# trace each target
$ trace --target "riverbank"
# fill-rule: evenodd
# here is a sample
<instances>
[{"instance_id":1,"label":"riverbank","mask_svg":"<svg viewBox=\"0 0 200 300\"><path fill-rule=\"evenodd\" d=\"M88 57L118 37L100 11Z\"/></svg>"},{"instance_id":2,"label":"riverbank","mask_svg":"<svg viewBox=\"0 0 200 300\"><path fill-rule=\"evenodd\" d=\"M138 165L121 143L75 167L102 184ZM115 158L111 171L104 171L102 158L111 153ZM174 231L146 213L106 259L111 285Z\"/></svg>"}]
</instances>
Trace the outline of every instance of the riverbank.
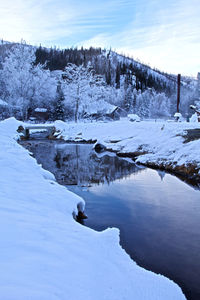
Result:
<instances>
[{"instance_id":1,"label":"riverbank","mask_svg":"<svg viewBox=\"0 0 200 300\"><path fill-rule=\"evenodd\" d=\"M200 182L200 154L199 156L200 142L199 136L200 128L200 123L194 123L161 122L149 121L135 122L131 122L127 120L120 120L120 121L104 123L103 122L91 123L65 123L58 120L55 124L56 127L60 132L57 137L70 141L75 141L96 142L97 148L115 152L117 155L132 158L137 163L150 167L168 171L177 175L181 175L187 179L194 180L198 185Z\"/></svg>"},{"instance_id":2,"label":"riverbank","mask_svg":"<svg viewBox=\"0 0 200 300\"><path fill-rule=\"evenodd\" d=\"M29 155L29 152L19 145L16 140L19 136L16 131L21 123L12 118L0 123L0 138L1 142L0 153L0 166L1 170L0 185L0 230L1 234L0 261L1 266L0 281L0 293L2 298L6 300L10 299L21 300L30 299L39 300L92 299L131 299L150 300L185 299L179 287L171 281L164 277L145 270L136 265L119 245L119 231L115 229L108 229L100 233L83 226L74 220L73 215L84 209L84 201L80 198L55 182L54 176L37 164L35 159Z\"/></svg>"}]
</instances>

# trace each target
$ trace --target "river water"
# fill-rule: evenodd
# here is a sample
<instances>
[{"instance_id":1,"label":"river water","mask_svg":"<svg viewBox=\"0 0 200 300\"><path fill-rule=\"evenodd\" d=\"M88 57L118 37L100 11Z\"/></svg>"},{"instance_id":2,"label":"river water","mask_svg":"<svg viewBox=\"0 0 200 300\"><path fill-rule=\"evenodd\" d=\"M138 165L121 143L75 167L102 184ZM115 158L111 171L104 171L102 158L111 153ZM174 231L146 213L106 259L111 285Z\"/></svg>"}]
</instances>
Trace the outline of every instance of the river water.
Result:
<instances>
[{"instance_id":1,"label":"river water","mask_svg":"<svg viewBox=\"0 0 200 300\"><path fill-rule=\"evenodd\" d=\"M120 243L133 260L146 269L162 274L176 282L182 289L188 300L200 300L200 191L186 184L176 177L163 172L137 166L131 160L121 159L109 153L96 154L92 149L92 145L79 144L60 144L48 141L29 141L22 144L31 151L42 166L54 174L58 182L64 185L70 190L78 194L85 200L88 219L84 221L85 225L99 231L109 227L116 227L120 229Z\"/></svg>"}]
</instances>

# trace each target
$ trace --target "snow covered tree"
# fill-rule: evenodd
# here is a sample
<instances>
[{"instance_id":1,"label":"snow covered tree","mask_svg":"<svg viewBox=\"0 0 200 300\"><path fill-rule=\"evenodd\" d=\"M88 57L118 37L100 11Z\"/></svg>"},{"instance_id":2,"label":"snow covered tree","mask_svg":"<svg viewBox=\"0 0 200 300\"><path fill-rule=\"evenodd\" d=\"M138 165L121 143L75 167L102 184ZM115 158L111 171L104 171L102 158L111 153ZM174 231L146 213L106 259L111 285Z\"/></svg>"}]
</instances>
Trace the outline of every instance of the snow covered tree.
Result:
<instances>
[{"instance_id":1,"label":"snow covered tree","mask_svg":"<svg viewBox=\"0 0 200 300\"><path fill-rule=\"evenodd\" d=\"M169 117L170 115L170 103L171 105L169 98L163 93L156 93L155 91L151 91L151 97L149 97L150 105L150 117L154 117L154 118L158 117L162 118L165 117Z\"/></svg>"},{"instance_id":2,"label":"snow covered tree","mask_svg":"<svg viewBox=\"0 0 200 300\"><path fill-rule=\"evenodd\" d=\"M4 61L3 66L1 73L1 77L6 89L6 95L9 102L13 105L21 107L24 118L27 110L29 106L29 102L31 98L32 90L31 92L30 86L33 80L33 77L30 71L32 67L32 64L34 60L34 53L33 49L24 45L18 45L13 47Z\"/></svg>"},{"instance_id":3,"label":"snow covered tree","mask_svg":"<svg viewBox=\"0 0 200 300\"><path fill-rule=\"evenodd\" d=\"M137 114L141 117L145 118L149 118L150 114L150 103L148 95L148 93L146 92L141 93L141 91L138 91L136 99L135 112Z\"/></svg>"},{"instance_id":4,"label":"snow covered tree","mask_svg":"<svg viewBox=\"0 0 200 300\"><path fill-rule=\"evenodd\" d=\"M53 112L53 116L54 120L63 120L63 122L65 118L65 114L64 101L65 99L64 94L62 90L61 83L59 82L57 87L56 96L55 107Z\"/></svg>"},{"instance_id":5,"label":"snow covered tree","mask_svg":"<svg viewBox=\"0 0 200 300\"><path fill-rule=\"evenodd\" d=\"M74 102L73 107L74 105L74 119L76 123L78 120L79 115L80 97L83 93L87 87L88 83L88 73L86 68L82 65L78 67L78 66L69 63L65 69L63 76L65 83L67 83L68 95L67 95L68 97L71 93L72 98L69 100Z\"/></svg>"},{"instance_id":6,"label":"snow covered tree","mask_svg":"<svg viewBox=\"0 0 200 300\"><path fill-rule=\"evenodd\" d=\"M76 123L80 117L86 114L88 110L90 105L94 103L99 100L102 94L102 90L104 89L105 83L101 75L96 75L90 63L86 68L82 65L78 66L72 64L68 64L63 73L63 77L65 84L63 87L66 100L66 106L73 108L74 114L74 119Z\"/></svg>"},{"instance_id":7,"label":"snow covered tree","mask_svg":"<svg viewBox=\"0 0 200 300\"><path fill-rule=\"evenodd\" d=\"M27 119L28 113L28 109L36 107L38 104L38 102L41 107L41 103L45 98L45 102L50 101L55 97L56 87L56 83L55 79L51 77L50 71L43 69L43 66L39 65L34 66L35 58L35 49L32 47L25 44L20 44L18 45L14 45L10 50L7 56L2 64L2 69L0 73L1 82L4 87L4 99L11 105L20 108L23 119Z\"/></svg>"}]
</instances>

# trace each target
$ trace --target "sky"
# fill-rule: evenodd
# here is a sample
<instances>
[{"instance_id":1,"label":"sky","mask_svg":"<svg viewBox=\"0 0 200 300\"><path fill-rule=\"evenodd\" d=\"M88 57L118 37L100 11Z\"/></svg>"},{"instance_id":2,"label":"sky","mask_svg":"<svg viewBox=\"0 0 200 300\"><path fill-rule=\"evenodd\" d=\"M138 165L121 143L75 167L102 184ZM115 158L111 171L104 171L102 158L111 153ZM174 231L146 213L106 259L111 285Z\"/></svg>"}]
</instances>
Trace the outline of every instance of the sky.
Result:
<instances>
[{"instance_id":1,"label":"sky","mask_svg":"<svg viewBox=\"0 0 200 300\"><path fill-rule=\"evenodd\" d=\"M22 39L31 44L35 45L50 46L62 48L81 46L88 47L92 46L95 47L110 48L121 54L128 55L162 71L176 74L179 73L190 76L196 76L200 69L200 0L100 0L4 0L0 0L0 38L7 41L18 42Z\"/></svg>"}]
</instances>

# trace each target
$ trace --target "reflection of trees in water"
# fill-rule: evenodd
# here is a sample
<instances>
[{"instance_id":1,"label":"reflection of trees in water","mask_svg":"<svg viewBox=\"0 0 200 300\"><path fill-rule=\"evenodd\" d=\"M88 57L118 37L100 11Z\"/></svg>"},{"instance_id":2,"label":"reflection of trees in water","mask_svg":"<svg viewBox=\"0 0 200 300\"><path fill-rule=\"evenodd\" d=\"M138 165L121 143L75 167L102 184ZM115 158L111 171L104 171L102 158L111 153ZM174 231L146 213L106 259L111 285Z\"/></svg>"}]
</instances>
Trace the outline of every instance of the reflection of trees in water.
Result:
<instances>
[{"instance_id":1,"label":"reflection of trees in water","mask_svg":"<svg viewBox=\"0 0 200 300\"><path fill-rule=\"evenodd\" d=\"M119 158L115 156L106 155L100 158L92 149L91 145L79 145L75 145L59 146L56 147L56 156L57 163L62 171L62 178L58 178L59 181L62 180L62 183L67 184L90 185L90 184L109 183L113 181L127 176L138 171L138 169L135 164Z\"/></svg>"},{"instance_id":2,"label":"reflection of trees in water","mask_svg":"<svg viewBox=\"0 0 200 300\"><path fill-rule=\"evenodd\" d=\"M114 155L106 155L99 157L92 149L92 145L82 144L57 144L56 142L42 141L31 141L24 143L24 146L33 153L38 162L46 169L53 173L60 184L69 185L78 185L87 186L92 184L109 183L117 179L123 178L139 171L138 167L133 163L131 163Z\"/></svg>"}]
</instances>

